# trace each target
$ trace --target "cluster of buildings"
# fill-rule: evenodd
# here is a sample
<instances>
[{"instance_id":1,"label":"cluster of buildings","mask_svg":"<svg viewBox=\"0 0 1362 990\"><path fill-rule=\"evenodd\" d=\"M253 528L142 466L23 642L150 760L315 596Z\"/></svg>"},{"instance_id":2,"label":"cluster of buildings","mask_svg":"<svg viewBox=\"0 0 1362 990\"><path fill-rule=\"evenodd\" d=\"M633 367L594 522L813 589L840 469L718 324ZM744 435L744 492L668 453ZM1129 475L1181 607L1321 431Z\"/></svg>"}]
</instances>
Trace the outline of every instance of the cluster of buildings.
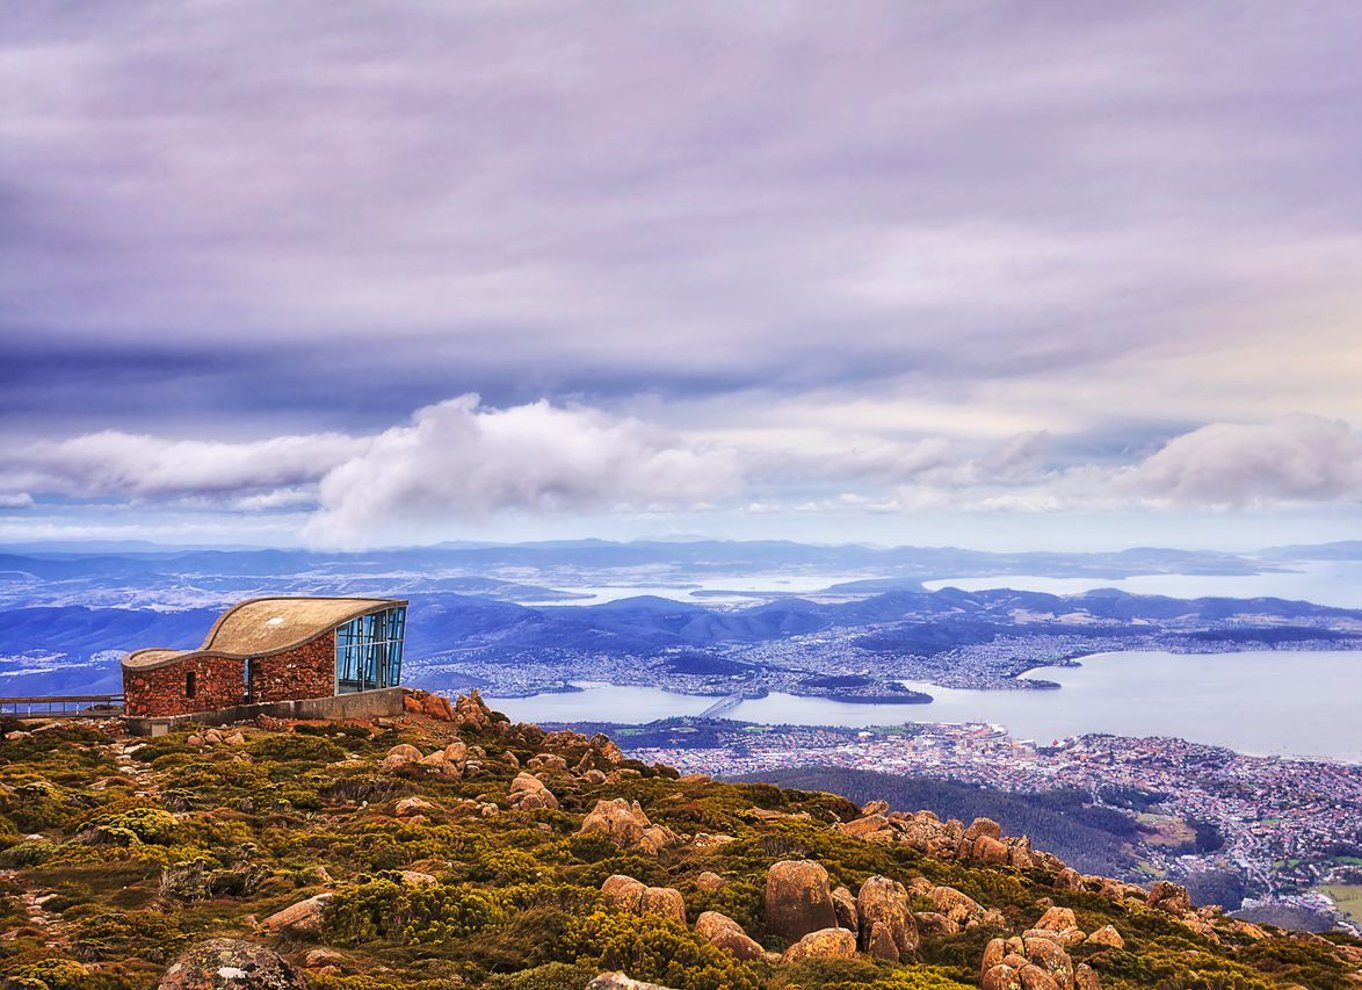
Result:
<instances>
[{"instance_id":1,"label":"cluster of buildings","mask_svg":"<svg viewBox=\"0 0 1362 990\"><path fill-rule=\"evenodd\" d=\"M1071 787L1093 794L1099 804L1102 792L1132 789L1157 795L1160 816L1215 825L1225 843L1216 851L1203 854L1163 851L1156 845L1141 848L1141 857L1157 869L1183 874L1204 867L1229 865L1245 877L1251 890L1264 895L1299 893L1331 878L1362 856L1362 765L1257 757L1177 739L1090 735L1042 744L1011 738L1001 726L963 722L959 724L914 724L895 729L856 730L833 727L739 727L705 734L703 747L667 746L631 750L631 757L672 764L686 771L736 776L801 766L828 766L975 783L1014 793L1034 793Z\"/></svg>"}]
</instances>

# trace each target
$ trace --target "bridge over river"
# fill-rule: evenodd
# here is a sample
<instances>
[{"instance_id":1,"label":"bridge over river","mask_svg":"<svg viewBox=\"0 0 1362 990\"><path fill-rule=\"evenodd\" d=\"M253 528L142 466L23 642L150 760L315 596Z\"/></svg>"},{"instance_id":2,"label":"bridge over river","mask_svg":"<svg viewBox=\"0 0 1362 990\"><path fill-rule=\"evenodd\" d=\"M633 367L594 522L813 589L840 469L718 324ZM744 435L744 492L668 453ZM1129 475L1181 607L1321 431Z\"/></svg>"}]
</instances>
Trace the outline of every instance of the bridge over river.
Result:
<instances>
[{"instance_id":1,"label":"bridge over river","mask_svg":"<svg viewBox=\"0 0 1362 990\"><path fill-rule=\"evenodd\" d=\"M716 719L724 717L741 703L744 699L741 694L732 694L719 700L695 717L703 719Z\"/></svg>"}]
</instances>

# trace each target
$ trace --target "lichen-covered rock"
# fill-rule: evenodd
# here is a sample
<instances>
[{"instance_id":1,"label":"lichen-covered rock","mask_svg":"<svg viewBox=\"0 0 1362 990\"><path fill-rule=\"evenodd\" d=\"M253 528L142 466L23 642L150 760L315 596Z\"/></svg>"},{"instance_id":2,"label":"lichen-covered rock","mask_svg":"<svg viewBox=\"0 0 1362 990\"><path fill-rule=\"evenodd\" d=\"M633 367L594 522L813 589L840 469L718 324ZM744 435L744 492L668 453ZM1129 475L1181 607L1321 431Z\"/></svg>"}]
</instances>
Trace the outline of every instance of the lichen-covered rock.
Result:
<instances>
[{"instance_id":1,"label":"lichen-covered rock","mask_svg":"<svg viewBox=\"0 0 1362 990\"><path fill-rule=\"evenodd\" d=\"M1080 963L1075 970L1074 983L1075 990L1101 990L1100 978L1092 967L1084 963Z\"/></svg>"},{"instance_id":2,"label":"lichen-covered rock","mask_svg":"<svg viewBox=\"0 0 1362 990\"><path fill-rule=\"evenodd\" d=\"M695 932L715 946L731 953L740 960L757 960L765 957L765 951L760 944L748 936L744 929L734 920L719 912L707 911L701 914L695 923Z\"/></svg>"},{"instance_id":3,"label":"lichen-covered rock","mask_svg":"<svg viewBox=\"0 0 1362 990\"><path fill-rule=\"evenodd\" d=\"M647 885L632 877L617 874L611 876L604 881L601 890L607 902L618 910L635 914L640 913L643 894L647 890Z\"/></svg>"},{"instance_id":4,"label":"lichen-covered rock","mask_svg":"<svg viewBox=\"0 0 1362 990\"><path fill-rule=\"evenodd\" d=\"M414 796L399 800L395 806L395 814L399 817L408 817L416 815L423 815L437 809L436 805L423 798Z\"/></svg>"},{"instance_id":5,"label":"lichen-covered rock","mask_svg":"<svg viewBox=\"0 0 1362 990\"><path fill-rule=\"evenodd\" d=\"M1175 915L1182 915L1190 912L1192 908L1190 897L1186 888L1168 881L1158 881L1152 887L1147 898L1147 902L1150 907Z\"/></svg>"},{"instance_id":6,"label":"lichen-covered rock","mask_svg":"<svg viewBox=\"0 0 1362 990\"><path fill-rule=\"evenodd\" d=\"M870 926L868 933L862 936L863 950L872 957L898 963L901 959L901 953L893 933L888 925L880 921L873 921Z\"/></svg>"},{"instance_id":7,"label":"lichen-covered rock","mask_svg":"<svg viewBox=\"0 0 1362 990\"><path fill-rule=\"evenodd\" d=\"M579 831L581 835L601 834L620 848L655 855L663 849L678 842L678 837L664 826L653 826L637 801L631 803L624 798L610 800L601 799L586 817Z\"/></svg>"},{"instance_id":8,"label":"lichen-covered rock","mask_svg":"<svg viewBox=\"0 0 1362 990\"><path fill-rule=\"evenodd\" d=\"M1071 958L1067 952L1060 944L1047 938L1024 938L1023 942L1027 960L1041 969L1063 990L1070 990L1073 984L1074 966ZM1024 985L1026 980L1024 970L1022 974Z\"/></svg>"},{"instance_id":9,"label":"lichen-covered rock","mask_svg":"<svg viewBox=\"0 0 1362 990\"><path fill-rule=\"evenodd\" d=\"M992 967L982 975L981 982L982 990L1023 990L1020 978L1016 970L1004 964L999 964Z\"/></svg>"},{"instance_id":10,"label":"lichen-covered rock","mask_svg":"<svg viewBox=\"0 0 1362 990\"><path fill-rule=\"evenodd\" d=\"M1039 929L1057 932L1078 927L1077 919L1071 908L1054 906L1047 909L1033 927Z\"/></svg>"},{"instance_id":11,"label":"lichen-covered rock","mask_svg":"<svg viewBox=\"0 0 1362 990\"><path fill-rule=\"evenodd\" d=\"M854 932L859 932L859 917L856 905L856 899L846 887L840 886L832 890L831 895L838 927L845 928Z\"/></svg>"},{"instance_id":12,"label":"lichen-covered rock","mask_svg":"<svg viewBox=\"0 0 1362 990\"><path fill-rule=\"evenodd\" d=\"M262 927L271 932L276 933L288 931L297 932L314 932L320 929L326 904L335 896L331 892L325 892L296 903L269 916L261 922Z\"/></svg>"},{"instance_id":13,"label":"lichen-covered rock","mask_svg":"<svg viewBox=\"0 0 1362 990\"><path fill-rule=\"evenodd\" d=\"M778 862L769 869L765 894L766 921L769 929L778 936L790 941L798 940L807 934L837 927L837 919L833 904L827 871L821 864L806 860Z\"/></svg>"},{"instance_id":14,"label":"lichen-covered rock","mask_svg":"<svg viewBox=\"0 0 1362 990\"><path fill-rule=\"evenodd\" d=\"M509 791L509 803L512 808L525 811L544 809L555 810L559 808L558 800L545 784L532 774L522 771L511 783Z\"/></svg>"},{"instance_id":15,"label":"lichen-covered rock","mask_svg":"<svg viewBox=\"0 0 1362 990\"><path fill-rule=\"evenodd\" d=\"M710 871L704 871L697 876L695 882L696 887L702 891L709 892L716 892L721 889L726 885L726 881L722 877L715 873Z\"/></svg>"},{"instance_id":16,"label":"lichen-covered rock","mask_svg":"<svg viewBox=\"0 0 1362 990\"><path fill-rule=\"evenodd\" d=\"M1124 939L1112 925L1108 924L1091 933L1087 938L1087 944L1122 949L1126 946Z\"/></svg>"},{"instance_id":17,"label":"lichen-covered rock","mask_svg":"<svg viewBox=\"0 0 1362 990\"><path fill-rule=\"evenodd\" d=\"M158 985L158 990L306 990L306 982L277 953L263 946L242 940L227 938L214 938L194 945L177 958L166 971Z\"/></svg>"},{"instance_id":18,"label":"lichen-covered rock","mask_svg":"<svg viewBox=\"0 0 1362 990\"><path fill-rule=\"evenodd\" d=\"M919 936L915 919L911 911L907 890L900 882L881 876L872 876L863 883L858 894L856 903L862 949L869 951L875 926L881 925L896 946L898 957L914 952L919 945ZM892 958L887 955L880 955L881 958Z\"/></svg>"},{"instance_id":19,"label":"lichen-covered rock","mask_svg":"<svg viewBox=\"0 0 1362 990\"><path fill-rule=\"evenodd\" d=\"M1065 866L1057 872L1052 883L1056 890L1071 892L1083 891L1084 887L1081 875L1071 867Z\"/></svg>"},{"instance_id":20,"label":"lichen-covered rock","mask_svg":"<svg viewBox=\"0 0 1362 990\"><path fill-rule=\"evenodd\" d=\"M585 990L671 990L658 984L633 980L621 972L607 972L598 976L587 984Z\"/></svg>"},{"instance_id":21,"label":"lichen-covered rock","mask_svg":"<svg viewBox=\"0 0 1362 990\"><path fill-rule=\"evenodd\" d=\"M673 919L684 925L686 921L686 910L682 894L675 888L650 886L645 888L640 900L639 913Z\"/></svg>"},{"instance_id":22,"label":"lichen-covered rock","mask_svg":"<svg viewBox=\"0 0 1362 990\"><path fill-rule=\"evenodd\" d=\"M962 926L972 921L977 922L983 919L986 910L976 901L957 889L947 886L937 886L931 888L928 894L937 910L948 918Z\"/></svg>"},{"instance_id":23,"label":"lichen-covered rock","mask_svg":"<svg viewBox=\"0 0 1362 990\"><path fill-rule=\"evenodd\" d=\"M820 958L835 959L853 958L856 953L856 936L848 930L834 927L830 927L805 934L782 954L782 962L791 963Z\"/></svg>"},{"instance_id":24,"label":"lichen-covered rock","mask_svg":"<svg viewBox=\"0 0 1362 990\"><path fill-rule=\"evenodd\" d=\"M1018 976L1023 990L1066 990L1067 985L1056 980L1053 975L1049 973L1041 967L1029 962L1018 971Z\"/></svg>"},{"instance_id":25,"label":"lichen-covered rock","mask_svg":"<svg viewBox=\"0 0 1362 990\"><path fill-rule=\"evenodd\" d=\"M391 769L410 763L418 763L422 758L422 752L414 746L409 744L399 744L392 747L387 753L383 762L384 768Z\"/></svg>"},{"instance_id":26,"label":"lichen-covered rock","mask_svg":"<svg viewBox=\"0 0 1362 990\"><path fill-rule=\"evenodd\" d=\"M980 835L973 840L970 849L970 856L983 864L997 866L1008 865L1010 856L1008 847L998 839L988 835Z\"/></svg>"}]
</instances>

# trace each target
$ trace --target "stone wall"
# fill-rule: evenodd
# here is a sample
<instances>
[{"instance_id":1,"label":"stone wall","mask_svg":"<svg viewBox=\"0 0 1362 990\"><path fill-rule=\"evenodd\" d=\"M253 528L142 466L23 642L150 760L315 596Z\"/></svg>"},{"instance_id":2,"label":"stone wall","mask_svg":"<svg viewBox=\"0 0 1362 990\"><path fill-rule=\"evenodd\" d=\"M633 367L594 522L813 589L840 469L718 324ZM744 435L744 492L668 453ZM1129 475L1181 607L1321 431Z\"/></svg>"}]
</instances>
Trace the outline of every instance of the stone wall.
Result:
<instances>
[{"instance_id":1,"label":"stone wall","mask_svg":"<svg viewBox=\"0 0 1362 990\"><path fill-rule=\"evenodd\" d=\"M335 693L335 674L336 652L334 630L284 653L252 659L250 666L250 703L264 703L331 696Z\"/></svg>"},{"instance_id":2,"label":"stone wall","mask_svg":"<svg viewBox=\"0 0 1362 990\"><path fill-rule=\"evenodd\" d=\"M123 671L123 685L126 715L141 717L165 716L212 710L238 705L242 702L245 688L243 662L235 659L216 657L196 657L153 669ZM190 672L195 676L194 698L187 697L187 676Z\"/></svg>"}]
</instances>

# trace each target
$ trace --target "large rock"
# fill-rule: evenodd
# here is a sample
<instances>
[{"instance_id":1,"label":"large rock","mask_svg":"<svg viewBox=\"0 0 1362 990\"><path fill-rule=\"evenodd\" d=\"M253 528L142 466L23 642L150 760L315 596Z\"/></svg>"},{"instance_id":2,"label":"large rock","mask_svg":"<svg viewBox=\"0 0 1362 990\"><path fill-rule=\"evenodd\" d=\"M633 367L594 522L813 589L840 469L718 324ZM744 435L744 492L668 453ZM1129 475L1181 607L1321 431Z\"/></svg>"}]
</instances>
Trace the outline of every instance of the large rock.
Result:
<instances>
[{"instance_id":1,"label":"large rock","mask_svg":"<svg viewBox=\"0 0 1362 990\"><path fill-rule=\"evenodd\" d=\"M1074 984L1076 990L1101 990L1101 983L1097 973L1088 964L1082 963L1076 967Z\"/></svg>"},{"instance_id":2,"label":"large rock","mask_svg":"<svg viewBox=\"0 0 1362 990\"><path fill-rule=\"evenodd\" d=\"M525 811L541 809L558 810L559 801L541 780L531 774L523 771L511 782L508 802L512 808Z\"/></svg>"},{"instance_id":3,"label":"large rock","mask_svg":"<svg viewBox=\"0 0 1362 990\"><path fill-rule=\"evenodd\" d=\"M765 896L766 917L767 927L775 934L789 941L795 941L812 932L837 928L837 919L832 899L827 871L821 864L811 861L780 861L769 868Z\"/></svg>"},{"instance_id":4,"label":"large rock","mask_svg":"<svg viewBox=\"0 0 1362 990\"><path fill-rule=\"evenodd\" d=\"M1108 924L1090 934L1087 939L1087 944L1122 949L1125 945L1124 939L1112 925Z\"/></svg>"},{"instance_id":5,"label":"large rock","mask_svg":"<svg viewBox=\"0 0 1362 990\"><path fill-rule=\"evenodd\" d=\"M854 932L859 932L859 917L856 904L856 899L846 887L838 886L831 893L836 918L838 927L845 928Z\"/></svg>"},{"instance_id":6,"label":"large rock","mask_svg":"<svg viewBox=\"0 0 1362 990\"><path fill-rule=\"evenodd\" d=\"M602 835L621 848L655 855L662 849L679 841L678 837L664 826L653 826L637 801L631 803L624 798L609 800L601 798L583 821L579 834L586 835L597 834Z\"/></svg>"},{"instance_id":7,"label":"large rock","mask_svg":"<svg viewBox=\"0 0 1362 990\"><path fill-rule=\"evenodd\" d=\"M640 901L639 913L673 919L683 925L686 923L686 911L683 896L677 889L668 887L650 887L645 888Z\"/></svg>"},{"instance_id":8,"label":"large rock","mask_svg":"<svg viewBox=\"0 0 1362 990\"><path fill-rule=\"evenodd\" d=\"M701 914L695 923L695 932L715 946L731 953L741 960L757 960L765 957L765 951L761 945L749 937L743 928L736 921L721 913L707 910Z\"/></svg>"},{"instance_id":9,"label":"large rock","mask_svg":"<svg viewBox=\"0 0 1362 990\"><path fill-rule=\"evenodd\" d=\"M920 943L916 922L911 911L908 893L902 883L883 876L872 876L862 884L856 902L861 944L862 948L870 953L875 926L882 926L897 948L897 956L891 957L881 952L871 952L883 958L897 958L915 951Z\"/></svg>"},{"instance_id":10,"label":"large rock","mask_svg":"<svg viewBox=\"0 0 1362 990\"><path fill-rule=\"evenodd\" d=\"M166 971L158 985L158 990L308 990L305 981L275 952L265 947L238 939L216 938L194 945L178 957Z\"/></svg>"},{"instance_id":11,"label":"large rock","mask_svg":"<svg viewBox=\"0 0 1362 990\"><path fill-rule=\"evenodd\" d=\"M1179 916L1190 912L1192 908L1190 897L1186 888L1168 881L1158 881L1152 887L1147 898L1147 902L1150 907Z\"/></svg>"},{"instance_id":12,"label":"large rock","mask_svg":"<svg viewBox=\"0 0 1362 990\"><path fill-rule=\"evenodd\" d=\"M657 984L633 980L621 972L609 972L601 974L587 984L585 990L668 990L670 989Z\"/></svg>"},{"instance_id":13,"label":"large rock","mask_svg":"<svg viewBox=\"0 0 1362 990\"><path fill-rule=\"evenodd\" d=\"M1074 966L1071 958L1065 949L1056 942L1046 938L1034 938L1023 938L1026 960L1037 966L1063 990L1072 990L1074 976ZM1023 972L1023 982L1025 982L1025 973Z\"/></svg>"},{"instance_id":14,"label":"large rock","mask_svg":"<svg viewBox=\"0 0 1362 990\"><path fill-rule=\"evenodd\" d=\"M782 957L782 961L790 963L819 958L841 959L854 957L856 953L856 936L848 930L834 927L830 927L806 934L786 950Z\"/></svg>"},{"instance_id":15,"label":"large rock","mask_svg":"<svg viewBox=\"0 0 1362 990\"><path fill-rule=\"evenodd\" d=\"M982 990L1024 990L1017 970L1003 964L999 964L992 967L982 975L981 982Z\"/></svg>"},{"instance_id":16,"label":"large rock","mask_svg":"<svg viewBox=\"0 0 1362 990\"><path fill-rule=\"evenodd\" d=\"M937 910L958 925L963 926L969 923L981 921L986 913L985 909L975 900L957 889L947 886L937 886L931 888L928 894Z\"/></svg>"},{"instance_id":17,"label":"large rock","mask_svg":"<svg viewBox=\"0 0 1362 990\"><path fill-rule=\"evenodd\" d=\"M879 921L874 921L869 928L869 932L861 937L862 949L870 956L896 963L901 962L901 953L890 927Z\"/></svg>"},{"instance_id":18,"label":"large rock","mask_svg":"<svg viewBox=\"0 0 1362 990\"><path fill-rule=\"evenodd\" d=\"M606 901L617 910L635 914L640 913L643 895L647 888L647 885L632 877L617 874L609 877L602 885L602 893Z\"/></svg>"},{"instance_id":19,"label":"large rock","mask_svg":"<svg viewBox=\"0 0 1362 990\"><path fill-rule=\"evenodd\" d=\"M972 858L987 865L997 866L1008 865L1010 858L1009 848L1001 841L989 835L980 835L972 841L970 848L970 854Z\"/></svg>"},{"instance_id":20,"label":"large rock","mask_svg":"<svg viewBox=\"0 0 1362 990\"><path fill-rule=\"evenodd\" d=\"M1061 932L1078 926L1074 912L1068 907L1049 907L1033 927L1039 929L1056 932Z\"/></svg>"},{"instance_id":21,"label":"large rock","mask_svg":"<svg viewBox=\"0 0 1362 990\"><path fill-rule=\"evenodd\" d=\"M420 750L412 745L403 743L393 746L387 753L383 762L383 768L392 769L408 763L419 763L423 756Z\"/></svg>"},{"instance_id":22,"label":"large rock","mask_svg":"<svg viewBox=\"0 0 1362 990\"><path fill-rule=\"evenodd\" d=\"M307 933L319 931L322 923L325 906L335 895L329 892L325 892L291 905L267 917L261 923L264 928L272 933L291 932Z\"/></svg>"}]
</instances>

